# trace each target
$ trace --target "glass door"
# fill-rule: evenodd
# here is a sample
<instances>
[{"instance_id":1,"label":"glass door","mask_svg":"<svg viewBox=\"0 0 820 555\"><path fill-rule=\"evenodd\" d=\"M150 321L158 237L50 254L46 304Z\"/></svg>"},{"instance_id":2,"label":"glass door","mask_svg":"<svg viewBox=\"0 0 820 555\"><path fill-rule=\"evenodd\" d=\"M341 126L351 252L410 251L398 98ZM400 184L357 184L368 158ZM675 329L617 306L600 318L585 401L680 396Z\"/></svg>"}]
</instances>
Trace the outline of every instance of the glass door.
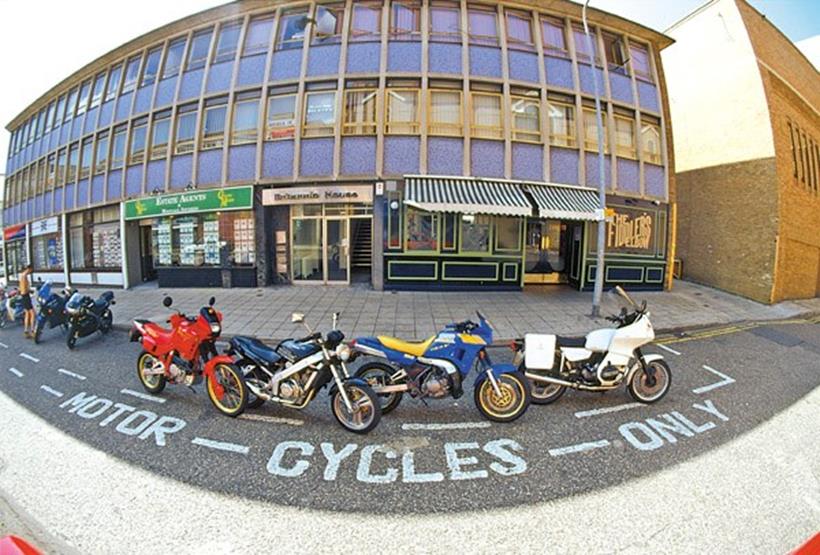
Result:
<instances>
[{"instance_id":1,"label":"glass door","mask_svg":"<svg viewBox=\"0 0 820 555\"><path fill-rule=\"evenodd\" d=\"M567 281L566 270L566 257L567 253L566 242L566 225L558 221L529 219L527 223L525 266L525 283L562 283Z\"/></svg>"},{"instance_id":2,"label":"glass door","mask_svg":"<svg viewBox=\"0 0 820 555\"><path fill-rule=\"evenodd\" d=\"M292 223L292 269L294 282L324 282L323 234L323 220L319 218L293 218Z\"/></svg>"},{"instance_id":3,"label":"glass door","mask_svg":"<svg viewBox=\"0 0 820 555\"><path fill-rule=\"evenodd\" d=\"M326 232L325 252L327 273L326 278L326 282L343 283L348 284L350 280L350 252L349 229L349 219L346 218L342 219L325 218Z\"/></svg>"}]
</instances>

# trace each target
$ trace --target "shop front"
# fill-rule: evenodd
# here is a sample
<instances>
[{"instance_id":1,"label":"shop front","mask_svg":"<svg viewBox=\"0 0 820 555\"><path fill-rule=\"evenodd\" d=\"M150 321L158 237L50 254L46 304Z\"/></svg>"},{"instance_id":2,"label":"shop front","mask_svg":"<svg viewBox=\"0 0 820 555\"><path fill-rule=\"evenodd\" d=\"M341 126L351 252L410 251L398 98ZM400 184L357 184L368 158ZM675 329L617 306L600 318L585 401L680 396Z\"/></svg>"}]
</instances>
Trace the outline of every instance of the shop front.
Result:
<instances>
[{"instance_id":1,"label":"shop front","mask_svg":"<svg viewBox=\"0 0 820 555\"><path fill-rule=\"evenodd\" d=\"M63 231L61 227L61 218L57 216L32 222L30 226L30 240L32 263L34 271L33 277L35 281L51 281L57 283L65 283Z\"/></svg>"},{"instance_id":2,"label":"shop front","mask_svg":"<svg viewBox=\"0 0 820 555\"><path fill-rule=\"evenodd\" d=\"M69 279L72 286L86 285L123 286L122 265L122 240L120 230L120 209L118 204L105 207L68 214L68 245Z\"/></svg>"},{"instance_id":3,"label":"shop front","mask_svg":"<svg viewBox=\"0 0 820 555\"><path fill-rule=\"evenodd\" d=\"M18 224L4 228L3 232L4 238L6 277L7 281L17 281L19 274L29 261L27 245L26 224Z\"/></svg>"}]
</instances>

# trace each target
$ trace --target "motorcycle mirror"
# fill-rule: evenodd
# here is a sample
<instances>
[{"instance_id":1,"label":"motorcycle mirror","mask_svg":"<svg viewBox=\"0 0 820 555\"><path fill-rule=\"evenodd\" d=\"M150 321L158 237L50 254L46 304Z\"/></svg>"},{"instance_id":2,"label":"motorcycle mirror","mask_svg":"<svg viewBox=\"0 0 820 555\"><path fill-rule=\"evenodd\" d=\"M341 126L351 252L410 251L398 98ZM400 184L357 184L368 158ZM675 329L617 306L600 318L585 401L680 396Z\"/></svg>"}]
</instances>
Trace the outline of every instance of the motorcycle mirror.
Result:
<instances>
[{"instance_id":1,"label":"motorcycle mirror","mask_svg":"<svg viewBox=\"0 0 820 555\"><path fill-rule=\"evenodd\" d=\"M304 314L300 313L292 313L291 320L292 323L303 323L304 321Z\"/></svg>"},{"instance_id":2,"label":"motorcycle mirror","mask_svg":"<svg viewBox=\"0 0 820 555\"><path fill-rule=\"evenodd\" d=\"M332 316L332 327L334 330L337 329L337 325L340 317L341 312L334 312Z\"/></svg>"},{"instance_id":3,"label":"motorcycle mirror","mask_svg":"<svg viewBox=\"0 0 820 555\"><path fill-rule=\"evenodd\" d=\"M210 307L214 306L215 302L215 297L211 296L208 303Z\"/></svg>"},{"instance_id":4,"label":"motorcycle mirror","mask_svg":"<svg viewBox=\"0 0 820 555\"><path fill-rule=\"evenodd\" d=\"M169 296L165 296L162 302L162 303L166 308L170 308L172 306L173 302L172 298Z\"/></svg>"}]
</instances>

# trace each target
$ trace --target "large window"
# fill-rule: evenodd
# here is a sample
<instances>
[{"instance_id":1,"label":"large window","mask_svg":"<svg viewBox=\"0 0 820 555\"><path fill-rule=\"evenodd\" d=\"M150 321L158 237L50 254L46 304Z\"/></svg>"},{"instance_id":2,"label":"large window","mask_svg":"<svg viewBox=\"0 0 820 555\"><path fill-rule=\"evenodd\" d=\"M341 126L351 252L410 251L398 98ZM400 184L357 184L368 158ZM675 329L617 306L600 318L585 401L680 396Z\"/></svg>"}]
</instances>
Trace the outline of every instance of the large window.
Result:
<instances>
[{"instance_id":1,"label":"large window","mask_svg":"<svg viewBox=\"0 0 820 555\"><path fill-rule=\"evenodd\" d=\"M419 130L419 91L414 89L386 89L385 116L385 134L418 134Z\"/></svg>"},{"instance_id":2,"label":"large window","mask_svg":"<svg viewBox=\"0 0 820 555\"><path fill-rule=\"evenodd\" d=\"M188 58L186 68L188 71L202 68L204 67L209 53L212 33L212 28L201 32L194 35L188 54Z\"/></svg>"},{"instance_id":3,"label":"large window","mask_svg":"<svg viewBox=\"0 0 820 555\"><path fill-rule=\"evenodd\" d=\"M233 60L236 55L241 27L241 23L231 23L229 24L223 24L220 30L217 45L216 52L212 63L216 63Z\"/></svg>"},{"instance_id":4,"label":"large window","mask_svg":"<svg viewBox=\"0 0 820 555\"><path fill-rule=\"evenodd\" d=\"M231 133L231 144L235 145L256 143L258 135L258 123L259 101L258 97L251 99L237 101L234 105L233 117Z\"/></svg>"},{"instance_id":5,"label":"large window","mask_svg":"<svg viewBox=\"0 0 820 555\"><path fill-rule=\"evenodd\" d=\"M497 13L494 9L475 6L468 7L469 35L471 44L498 46L498 41Z\"/></svg>"},{"instance_id":6,"label":"large window","mask_svg":"<svg viewBox=\"0 0 820 555\"><path fill-rule=\"evenodd\" d=\"M566 28L562 20L541 16L542 41L545 55L556 55L562 57L568 57L569 53L567 45Z\"/></svg>"},{"instance_id":7,"label":"large window","mask_svg":"<svg viewBox=\"0 0 820 555\"><path fill-rule=\"evenodd\" d=\"M511 101L512 113L512 138L517 141L534 142L541 142L540 99L536 96L526 97L512 97Z\"/></svg>"},{"instance_id":8,"label":"large window","mask_svg":"<svg viewBox=\"0 0 820 555\"><path fill-rule=\"evenodd\" d=\"M266 53L270 42L271 33L273 25L273 16L266 15L262 17L251 19L246 33L243 51L243 56L247 56Z\"/></svg>"},{"instance_id":9,"label":"large window","mask_svg":"<svg viewBox=\"0 0 820 555\"><path fill-rule=\"evenodd\" d=\"M372 135L376 134L376 125L377 91L374 89L361 89L359 90L351 90L345 91L345 97L342 133L345 135Z\"/></svg>"},{"instance_id":10,"label":"large window","mask_svg":"<svg viewBox=\"0 0 820 555\"><path fill-rule=\"evenodd\" d=\"M64 117L64 121L67 121L73 118L75 108L77 103L78 90L79 89L75 88L70 91L65 109ZM25 128L29 130L29 127ZM29 139L31 136L29 134ZM30 127L30 121L29 124Z\"/></svg>"},{"instance_id":11,"label":"large window","mask_svg":"<svg viewBox=\"0 0 820 555\"><path fill-rule=\"evenodd\" d=\"M428 112L428 133L432 135L459 136L463 136L462 92L457 90L429 90L430 105Z\"/></svg>"},{"instance_id":12,"label":"large window","mask_svg":"<svg viewBox=\"0 0 820 555\"><path fill-rule=\"evenodd\" d=\"M461 27L460 3L448 0L432 0L429 7L430 41L453 42L462 42Z\"/></svg>"},{"instance_id":13,"label":"large window","mask_svg":"<svg viewBox=\"0 0 820 555\"><path fill-rule=\"evenodd\" d=\"M111 160L111 169L113 170L122 168L124 163L127 132L125 126L114 130L112 139Z\"/></svg>"},{"instance_id":14,"label":"large window","mask_svg":"<svg viewBox=\"0 0 820 555\"><path fill-rule=\"evenodd\" d=\"M532 18L528 12L512 10L506 10L507 38L508 47L516 49L529 50L534 50L535 48L533 37L532 22Z\"/></svg>"},{"instance_id":15,"label":"large window","mask_svg":"<svg viewBox=\"0 0 820 555\"><path fill-rule=\"evenodd\" d=\"M126 65L125 77L124 75L122 90L121 95L131 91L135 88L139 73L141 58L140 54L131 58Z\"/></svg>"},{"instance_id":16,"label":"large window","mask_svg":"<svg viewBox=\"0 0 820 555\"><path fill-rule=\"evenodd\" d=\"M338 3L317 5L316 12L316 22L313 32L313 44L319 44L340 43L343 31L344 2Z\"/></svg>"},{"instance_id":17,"label":"large window","mask_svg":"<svg viewBox=\"0 0 820 555\"><path fill-rule=\"evenodd\" d=\"M416 252L437 252L439 247L438 242L438 215L434 213L426 212L408 208L405 213L405 223L406 227L405 240L405 250Z\"/></svg>"},{"instance_id":18,"label":"large window","mask_svg":"<svg viewBox=\"0 0 820 555\"><path fill-rule=\"evenodd\" d=\"M72 214L69 216L70 258L72 270L118 271L121 267L121 242L119 224L119 207L117 205L95 210Z\"/></svg>"},{"instance_id":19,"label":"large window","mask_svg":"<svg viewBox=\"0 0 820 555\"><path fill-rule=\"evenodd\" d=\"M577 26L573 26L572 30L573 34L576 56L579 61L591 62L594 55L595 63L600 63L600 60L598 51L597 34L594 28L590 27L589 31L592 48L592 52L590 52L588 45L586 33L584 31L583 27Z\"/></svg>"},{"instance_id":20,"label":"large window","mask_svg":"<svg viewBox=\"0 0 820 555\"><path fill-rule=\"evenodd\" d=\"M78 116L85 113L87 109L89 101L89 97L92 81L88 81L83 83L81 87L76 111L76 115Z\"/></svg>"},{"instance_id":21,"label":"large window","mask_svg":"<svg viewBox=\"0 0 820 555\"><path fill-rule=\"evenodd\" d=\"M519 218L497 216L495 219L495 248L499 251L511 251L520 252L522 247L522 220Z\"/></svg>"},{"instance_id":22,"label":"large window","mask_svg":"<svg viewBox=\"0 0 820 555\"><path fill-rule=\"evenodd\" d=\"M46 191L50 191L53 190L56 182L56 157L54 154L48 155L47 164Z\"/></svg>"},{"instance_id":23,"label":"large window","mask_svg":"<svg viewBox=\"0 0 820 555\"><path fill-rule=\"evenodd\" d=\"M91 172L92 157L93 151L93 141L90 137L82 141L80 161L80 171L79 176L80 180L88 178Z\"/></svg>"},{"instance_id":24,"label":"large window","mask_svg":"<svg viewBox=\"0 0 820 555\"><path fill-rule=\"evenodd\" d=\"M140 84L141 87L147 86L153 84L156 80L159 68L161 52L161 48L156 48L148 52L146 59L142 77Z\"/></svg>"},{"instance_id":25,"label":"large window","mask_svg":"<svg viewBox=\"0 0 820 555\"><path fill-rule=\"evenodd\" d=\"M171 42L168 46L165 56L164 66L162 74L162 79L172 77L178 74L182 63L186 42L186 38L181 38Z\"/></svg>"},{"instance_id":26,"label":"large window","mask_svg":"<svg viewBox=\"0 0 820 555\"><path fill-rule=\"evenodd\" d=\"M227 106L223 104L205 107L202 129L202 139L200 143L200 150L223 148Z\"/></svg>"},{"instance_id":27,"label":"large window","mask_svg":"<svg viewBox=\"0 0 820 555\"><path fill-rule=\"evenodd\" d=\"M195 140L197 113L197 104L192 104L180 108L177 116L176 127L175 154L184 154L193 152L195 144Z\"/></svg>"},{"instance_id":28,"label":"large window","mask_svg":"<svg viewBox=\"0 0 820 555\"><path fill-rule=\"evenodd\" d=\"M122 70L122 65L118 65L111 69L107 86L106 88L105 101L112 101L117 95L118 87L119 87Z\"/></svg>"},{"instance_id":29,"label":"large window","mask_svg":"<svg viewBox=\"0 0 820 555\"><path fill-rule=\"evenodd\" d=\"M58 185L62 185L65 181L67 174L67 153L66 149L61 149L58 154L58 159L57 168L56 181Z\"/></svg>"},{"instance_id":30,"label":"large window","mask_svg":"<svg viewBox=\"0 0 820 555\"><path fill-rule=\"evenodd\" d=\"M501 94L473 93L472 94L472 121L471 130L473 137L493 139L503 139L504 133L501 109Z\"/></svg>"},{"instance_id":31,"label":"large window","mask_svg":"<svg viewBox=\"0 0 820 555\"><path fill-rule=\"evenodd\" d=\"M32 259L32 264L35 271L48 272L55 272L63 270L63 257L62 234L59 230L52 233L48 233L31 237Z\"/></svg>"},{"instance_id":32,"label":"large window","mask_svg":"<svg viewBox=\"0 0 820 555\"><path fill-rule=\"evenodd\" d=\"M306 104L302 134L303 137L330 136L334 135L334 130L336 119L336 91L329 92L320 92L308 93L306 96Z\"/></svg>"},{"instance_id":33,"label":"large window","mask_svg":"<svg viewBox=\"0 0 820 555\"><path fill-rule=\"evenodd\" d=\"M170 112L165 112L155 117L151 135L151 141L150 160L163 159L167 156L171 121L170 116Z\"/></svg>"},{"instance_id":34,"label":"large window","mask_svg":"<svg viewBox=\"0 0 820 555\"><path fill-rule=\"evenodd\" d=\"M90 104L90 108L94 108L98 106L101 102L104 90L106 74L104 72L97 75L94 82Z\"/></svg>"},{"instance_id":35,"label":"large window","mask_svg":"<svg viewBox=\"0 0 820 555\"><path fill-rule=\"evenodd\" d=\"M550 144L555 146L574 147L577 145L576 135L575 108L573 105L553 101L548 102L550 133Z\"/></svg>"},{"instance_id":36,"label":"large window","mask_svg":"<svg viewBox=\"0 0 820 555\"><path fill-rule=\"evenodd\" d=\"M197 267L247 266L255 264L255 252L254 219L251 211L212 213L160 218L154 220L152 227L153 262L155 267L168 267L172 266Z\"/></svg>"},{"instance_id":37,"label":"large window","mask_svg":"<svg viewBox=\"0 0 820 555\"><path fill-rule=\"evenodd\" d=\"M287 12L280 16L279 25L279 30L276 45L276 50L301 48L304 42L307 12L306 10L297 10L299 11Z\"/></svg>"},{"instance_id":38,"label":"large window","mask_svg":"<svg viewBox=\"0 0 820 555\"><path fill-rule=\"evenodd\" d=\"M288 139L294 137L296 121L295 110L296 95L292 94L269 96L267 106L267 113L265 135L265 140Z\"/></svg>"},{"instance_id":39,"label":"large window","mask_svg":"<svg viewBox=\"0 0 820 555\"><path fill-rule=\"evenodd\" d=\"M634 43L630 43L630 60L635 76L643 80L649 81L653 81L652 77L652 73L648 51L647 47Z\"/></svg>"},{"instance_id":40,"label":"large window","mask_svg":"<svg viewBox=\"0 0 820 555\"><path fill-rule=\"evenodd\" d=\"M354 2L352 8L349 39L351 42L360 41L375 41L380 40L381 32L381 24L382 2L363 1L365 2Z\"/></svg>"},{"instance_id":41,"label":"large window","mask_svg":"<svg viewBox=\"0 0 820 555\"><path fill-rule=\"evenodd\" d=\"M130 165L141 164L145 159L145 154L147 127L147 122L143 120L132 127L130 143L128 164Z\"/></svg>"},{"instance_id":42,"label":"large window","mask_svg":"<svg viewBox=\"0 0 820 555\"><path fill-rule=\"evenodd\" d=\"M583 116L584 140L584 146L585 150L598 152L598 132L596 112L594 109L583 109ZM607 115L606 111L602 110L602 130L604 142L604 152L609 153L607 121Z\"/></svg>"},{"instance_id":43,"label":"large window","mask_svg":"<svg viewBox=\"0 0 820 555\"><path fill-rule=\"evenodd\" d=\"M637 152L635 132L635 122L633 118L615 115L614 120L615 126L616 154L620 157L629 158L633 159L637 158Z\"/></svg>"},{"instance_id":44,"label":"large window","mask_svg":"<svg viewBox=\"0 0 820 555\"><path fill-rule=\"evenodd\" d=\"M647 116L642 116L641 133L641 148L644 161L653 164L662 164L661 136L659 124L646 120Z\"/></svg>"},{"instance_id":45,"label":"large window","mask_svg":"<svg viewBox=\"0 0 820 555\"><path fill-rule=\"evenodd\" d=\"M419 40L420 36L420 15L421 7L419 1L407 0L393 0L391 3L390 20L390 38L394 40Z\"/></svg>"},{"instance_id":46,"label":"large window","mask_svg":"<svg viewBox=\"0 0 820 555\"><path fill-rule=\"evenodd\" d=\"M68 162L68 166L67 183L72 183L76 182L79 159L79 143L75 143L69 147Z\"/></svg>"},{"instance_id":47,"label":"large window","mask_svg":"<svg viewBox=\"0 0 820 555\"><path fill-rule=\"evenodd\" d=\"M100 174L105 172L107 168L108 158L108 151L109 141L108 132L104 132L97 135L96 148L94 170L94 174Z\"/></svg>"},{"instance_id":48,"label":"large window","mask_svg":"<svg viewBox=\"0 0 820 555\"><path fill-rule=\"evenodd\" d=\"M481 253L487 253L490 249L490 240L491 216L485 215L462 215L460 228L461 244L460 252Z\"/></svg>"},{"instance_id":49,"label":"large window","mask_svg":"<svg viewBox=\"0 0 820 555\"><path fill-rule=\"evenodd\" d=\"M623 37L606 32L603 32L603 38L606 58L609 70L615 72L627 75L628 73L626 66L627 61Z\"/></svg>"}]
</instances>

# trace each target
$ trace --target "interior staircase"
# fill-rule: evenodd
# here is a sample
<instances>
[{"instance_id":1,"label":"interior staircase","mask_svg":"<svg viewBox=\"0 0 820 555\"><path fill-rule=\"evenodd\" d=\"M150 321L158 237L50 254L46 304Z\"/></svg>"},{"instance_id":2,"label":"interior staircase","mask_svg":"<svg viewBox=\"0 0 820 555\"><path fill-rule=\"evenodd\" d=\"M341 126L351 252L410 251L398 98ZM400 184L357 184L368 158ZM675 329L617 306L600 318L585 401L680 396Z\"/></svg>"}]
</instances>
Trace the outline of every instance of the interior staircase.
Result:
<instances>
[{"instance_id":1,"label":"interior staircase","mask_svg":"<svg viewBox=\"0 0 820 555\"><path fill-rule=\"evenodd\" d=\"M352 227L354 227L353 234L353 249L351 255L351 261L352 269L367 269L371 268L372 262L372 221L368 219L351 220Z\"/></svg>"}]
</instances>

